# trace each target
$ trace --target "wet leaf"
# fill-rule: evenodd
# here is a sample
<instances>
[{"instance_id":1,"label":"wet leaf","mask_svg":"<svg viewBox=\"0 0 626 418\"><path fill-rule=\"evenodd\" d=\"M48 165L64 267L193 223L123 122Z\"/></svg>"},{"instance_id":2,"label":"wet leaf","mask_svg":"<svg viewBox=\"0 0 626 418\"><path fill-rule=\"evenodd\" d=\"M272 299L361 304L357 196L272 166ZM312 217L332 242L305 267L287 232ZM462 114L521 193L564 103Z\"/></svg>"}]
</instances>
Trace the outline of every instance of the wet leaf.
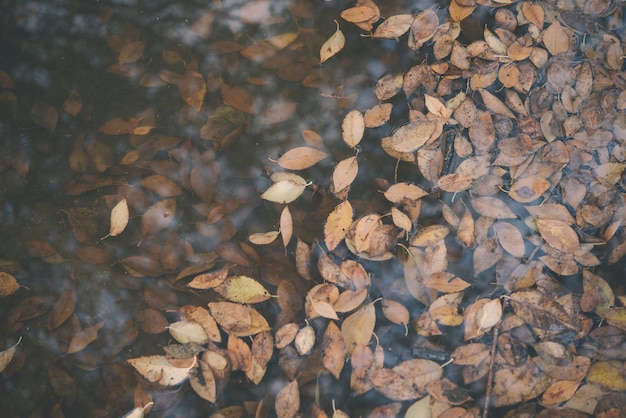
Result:
<instances>
[{"instance_id":1,"label":"wet leaf","mask_svg":"<svg viewBox=\"0 0 626 418\"><path fill-rule=\"evenodd\" d=\"M277 203L289 203L297 199L304 191L308 183L301 177L296 175L292 175L287 178L277 181L261 195L261 198Z\"/></svg>"},{"instance_id":2,"label":"wet leaf","mask_svg":"<svg viewBox=\"0 0 626 418\"><path fill-rule=\"evenodd\" d=\"M109 236L114 237L120 235L125 229L128 223L129 219L129 211L127 202L126 198L122 198L113 208L111 211L110 220L110 225Z\"/></svg>"},{"instance_id":3,"label":"wet leaf","mask_svg":"<svg viewBox=\"0 0 626 418\"><path fill-rule=\"evenodd\" d=\"M446 226L442 225L430 225L430 226L419 229L416 234L411 241L411 245L416 247L421 246L425 247L433 245L445 238L448 234L449 230Z\"/></svg>"},{"instance_id":4,"label":"wet leaf","mask_svg":"<svg viewBox=\"0 0 626 418\"><path fill-rule=\"evenodd\" d=\"M496 407L511 405L534 398L544 391L550 385L550 380L538 368L530 359L523 366L515 368L504 368L496 371L494 377L494 384L492 393L493 399L493 405Z\"/></svg>"},{"instance_id":5,"label":"wet leaf","mask_svg":"<svg viewBox=\"0 0 626 418\"><path fill-rule=\"evenodd\" d=\"M518 218L513 211L501 200L495 197L487 196L481 196L483 197L478 197L471 200L472 207L481 215L497 219L513 219Z\"/></svg>"},{"instance_id":6,"label":"wet leaf","mask_svg":"<svg viewBox=\"0 0 626 418\"><path fill-rule=\"evenodd\" d=\"M578 235L568 224L562 221L554 219L536 219L535 221L540 234L545 241L552 247L565 253L572 253L579 249L580 245Z\"/></svg>"},{"instance_id":7,"label":"wet leaf","mask_svg":"<svg viewBox=\"0 0 626 418\"><path fill-rule=\"evenodd\" d=\"M133 367L146 379L152 383L156 383L163 386L176 386L182 383L188 379L191 369L195 367L197 363L196 358L169 360L164 356L158 355L154 355L130 359L126 361Z\"/></svg>"},{"instance_id":8,"label":"wet leaf","mask_svg":"<svg viewBox=\"0 0 626 418\"><path fill-rule=\"evenodd\" d=\"M293 116L297 108L297 103L290 101L279 101L273 104L262 113L260 115L260 120L262 124L268 125L272 125L287 121Z\"/></svg>"},{"instance_id":9,"label":"wet leaf","mask_svg":"<svg viewBox=\"0 0 626 418\"><path fill-rule=\"evenodd\" d=\"M520 317L524 322L532 326L542 329L554 331L560 331L568 329L576 331L578 328L574 323L573 318L567 313L563 307L543 294L535 290L523 290L511 294L511 305L516 315Z\"/></svg>"},{"instance_id":10,"label":"wet leaf","mask_svg":"<svg viewBox=\"0 0 626 418\"><path fill-rule=\"evenodd\" d=\"M187 70L178 85L181 98L191 107L198 113L202 108L207 89L205 80L201 74L192 70Z\"/></svg>"},{"instance_id":11,"label":"wet leaf","mask_svg":"<svg viewBox=\"0 0 626 418\"><path fill-rule=\"evenodd\" d=\"M613 291L607 282L601 277L587 270L583 270L583 288L584 292L580 302L581 308L583 312L588 312L592 311L596 312L599 316L604 317L608 312L611 307L615 305L615 296Z\"/></svg>"},{"instance_id":12,"label":"wet leaf","mask_svg":"<svg viewBox=\"0 0 626 418\"><path fill-rule=\"evenodd\" d=\"M36 100L33 104L30 114L32 119L35 124L45 129L51 134L56 128L58 121L58 113L56 108L41 100Z\"/></svg>"},{"instance_id":13,"label":"wet leaf","mask_svg":"<svg viewBox=\"0 0 626 418\"><path fill-rule=\"evenodd\" d=\"M298 147L288 151L275 162L285 169L294 170L302 170L313 166L330 155L315 148L305 147Z\"/></svg>"},{"instance_id":14,"label":"wet leaf","mask_svg":"<svg viewBox=\"0 0 626 418\"><path fill-rule=\"evenodd\" d=\"M6 368L12 360L15 354L17 347L22 339L20 338L17 343L12 346L6 350L0 351L0 373L2 373Z\"/></svg>"},{"instance_id":15,"label":"wet leaf","mask_svg":"<svg viewBox=\"0 0 626 418\"><path fill-rule=\"evenodd\" d=\"M409 14L402 14L400 15L393 15L388 18L378 26L372 36L374 38L397 39L408 31L413 20L413 16Z\"/></svg>"},{"instance_id":16,"label":"wet leaf","mask_svg":"<svg viewBox=\"0 0 626 418\"><path fill-rule=\"evenodd\" d=\"M516 257L522 258L525 254L525 247L523 238L518 228L507 222L495 222L493 227L500 244L508 253Z\"/></svg>"},{"instance_id":17,"label":"wet leaf","mask_svg":"<svg viewBox=\"0 0 626 418\"><path fill-rule=\"evenodd\" d=\"M355 148L359 144L362 139L364 134L365 124L363 114L357 110L351 110L344 118L342 124L342 137L347 146L351 148Z\"/></svg>"},{"instance_id":18,"label":"wet leaf","mask_svg":"<svg viewBox=\"0 0 626 418\"><path fill-rule=\"evenodd\" d=\"M62 325L67 319L69 319L74 312L76 304L77 294L75 281L72 281L71 285L61 293L55 302L52 308L49 324L52 329L55 329Z\"/></svg>"},{"instance_id":19,"label":"wet leaf","mask_svg":"<svg viewBox=\"0 0 626 418\"><path fill-rule=\"evenodd\" d=\"M556 18L549 27L543 31L543 43L546 48L552 55L556 55L565 52L569 49L569 43L570 41L569 36Z\"/></svg>"},{"instance_id":20,"label":"wet leaf","mask_svg":"<svg viewBox=\"0 0 626 418\"><path fill-rule=\"evenodd\" d=\"M165 199L149 207L147 211L142 215L141 224L142 236L148 236L153 235L168 227L171 223L176 213L176 200L172 199Z\"/></svg>"},{"instance_id":21,"label":"wet leaf","mask_svg":"<svg viewBox=\"0 0 626 418\"><path fill-rule=\"evenodd\" d=\"M439 120L431 119L420 120L400 127L393 135L389 145L392 150L403 153L412 152L423 146L433 138L437 138L441 132L442 128L442 124Z\"/></svg>"},{"instance_id":22,"label":"wet leaf","mask_svg":"<svg viewBox=\"0 0 626 418\"><path fill-rule=\"evenodd\" d=\"M202 360L198 360L199 367L196 373L190 374L189 378L190 386L199 396L208 401L214 403L216 402L217 394L217 386L214 374L209 364Z\"/></svg>"},{"instance_id":23,"label":"wet leaf","mask_svg":"<svg viewBox=\"0 0 626 418\"><path fill-rule=\"evenodd\" d=\"M264 286L257 281L249 277L241 275L243 276L232 276L227 278L220 284L212 289L228 300L232 302L247 304L253 304L262 302L270 298L271 296Z\"/></svg>"},{"instance_id":24,"label":"wet leaf","mask_svg":"<svg viewBox=\"0 0 626 418\"><path fill-rule=\"evenodd\" d=\"M322 362L325 368L337 379L339 379L347 356L347 349L341 332L333 320L328 323L324 336L322 344L323 348Z\"/></svg>"},{"instance_id":25,"label":"wet leaf","mask_svg":"<svg viewBox=\"0 0 626 418\"><path fill-rule=\"evenodd\" d=\"M447 293L453 293L460 292L472 285L451 273L445 272L439 272L424 277L423 284L440 292Z\"/></svg>"},{"instance_id":26,"label":"wet leaf","mask_svg":"<svg viewBox=\"0 0 626 418\"><path fill-rule=\"evenodd\" d=\"M300 397L299 388L297 380L293 380L278 393L276 397L275 404L276 413L278 418L294 418L298 412L300 405Z\"/></svg>"},{"instance_id":27,"label":"wet leaf","mask_svg":"<svg viewBox=\"0 0 626 418\"><path fill-rule=\"evenodd\" d=\"M324 227L324 232L325 244L329 251L333 251L344 238L350 228L351 223L352 225L353 210L350 202L346 200L335 207L331 213L329 214Z\"/></svg>"},{"instance_id":28,"label":"wet leaf","mask_svg":"<svg viewBox=\"0 0 626 418\"><path fill-rule=\"evenodd\" d=\"M374 330L376 320L374 303L369 303L354 313L344 319L341 328L341 330L348 352L352 352L355 346L360 345L368 345Z\"/></svg>"},{"instance_id":29,"label":"wet leaf","mask_svg":"<svg viewBox=\"0 0 626 418\"><path fill-rule=\"evenodd\" d=\"M390 202L395 203L402 203L406 200L416 200L429 194L419 187L413 184L403 183L398 183L391 186L385 191L384 195Z\"/></svg>"},{"instance_id":30,"label":"wet leaf","mask_svg":"<svg viewBox=\"0 0 626 418\"><path fill-rule=\"evenodd\" d=\"M320 49L320 64L325 62L332 57L342 50L345 44L345 37L343 33L339 28L339 25L337 21L335 21L337 28L333 35L324 42Z\"/></svg>"},{"instance_id":31,"label":"wet leaf","mask_svg":"<svg viewBox=\"0 0 626 418\"><path fill-rule=\"evenodd\" d=\"M4 298L13 294L18 290L20 286L15 277L10 274L6 272L0 272L0 298Z\"/></svg>"},{"instance_id":32,"label":"wet leaf","mask_svg":"<svg viewBox=\"0 0 626 418\"><path fill-rule=\"evenodd\" d=\"M280 233L279 231L269 231L271 232L259 233L255 233L248 236L248 240L252 243L258 245L265 245L270 244L275 241Z\"/></svg>"},{"instance_id":33,"label":"wet leaf","mask_svg":"<svg viewBox=\"0 0 626 418\"><path fill-rule=\"evenodd\" d=\"M92 342L96 340L99 329L103 326L105 321L101 321L89 327L85 328L81 330L75 334L70 342L67 354L72 354L81 351L88 345Z\"/></svg>"},{"instance_id":34,"label":"wet leaf","mask_svg":"<svg viewBox=\"0 0 626 418\"><path fill-rule=\"evenodd\" d=\"M253 335L270 329L269 325L263 316L251 307L246 306L230 302L213 302L208 305L211 314L217 322L224 330L228 334L239 337Z\"/></svg>"},{"instance_id":35,"label":"wet leaf","mask_svg":"<svg viewBox=\"0 0 626 418\"><path fill-rule=\"evenodd\" d=\"M336 194L343 190L350 186L357 176L359 167L357 157L353 156L354 157L349 157L339 162L336 166L333 172L332 179L334 190Z\"/></svg>"},{"instance_id":36,"label":"wet leaf","mask_svg":"<svg viewBox=\"0 0 626 418\"><path fill-rule=\"evenodd\" d=\"M546 179L535 177L525 177L515 182L512 186L509 192L509 196L513 199L521 203L530 203L542 196L550 187L550 183Z\"/></svg>"}]
</instances>

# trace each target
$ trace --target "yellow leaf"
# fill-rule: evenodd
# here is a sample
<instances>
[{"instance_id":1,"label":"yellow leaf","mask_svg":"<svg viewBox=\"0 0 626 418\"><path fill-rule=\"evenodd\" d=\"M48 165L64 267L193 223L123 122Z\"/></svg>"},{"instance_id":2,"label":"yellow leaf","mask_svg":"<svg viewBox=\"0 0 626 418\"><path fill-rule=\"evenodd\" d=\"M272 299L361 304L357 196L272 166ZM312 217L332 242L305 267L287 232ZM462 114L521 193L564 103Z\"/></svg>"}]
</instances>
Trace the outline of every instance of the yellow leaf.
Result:
<instances>
[{"instance_id":1,"label":"yellow leaf","mask_svg":"<svg viewBox=\"0 0 626 418\"><path fill-rule=\"evenodd\" d=\"M270 298L271 296L264 286L252 278L243 275L241 276L233 276L229 277L218 286L212 289L232 302L251 304L262 302Z\"/></svg>"},{"instance_id":2,"label":"yellow leaf","mask_svg":"<svg viewBox=\"0 0 626 418\"><path fill-rule=\"evenodd\" d=\"M342 50L345 44L345 37L343 33L339 28L339 25L337 21L335 21L337 28L335 33L327 40L324 43L320 49L320 63L323 63L335 55Z\"/></svg>"},{"instance_id":3,"label":"yellow leaf","mask_svg":"<svg viewBox=\"0 0 626 418\"><path fill-rule=\"evenodd\" d=\"M277 181L261 195L263 199L277 203L289 203L297 199L304 191L307 185L306 181L297 175L295 180L291 178L283 180Z\"/></svg>"}]
</instances>

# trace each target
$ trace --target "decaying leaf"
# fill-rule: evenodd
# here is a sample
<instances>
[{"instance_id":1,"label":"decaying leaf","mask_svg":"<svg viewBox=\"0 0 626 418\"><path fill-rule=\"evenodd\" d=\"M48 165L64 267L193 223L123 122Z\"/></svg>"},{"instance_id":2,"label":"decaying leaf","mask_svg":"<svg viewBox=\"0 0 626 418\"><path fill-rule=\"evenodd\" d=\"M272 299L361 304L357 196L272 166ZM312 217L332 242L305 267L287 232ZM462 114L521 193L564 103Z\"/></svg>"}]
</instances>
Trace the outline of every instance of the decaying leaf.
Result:
<instances>
[{"instance_id":1,"label":"decaying leaf","mask_svg":"<svg viewBox=\"0 0 626 418\"><path fill-rule=\"evenodd\" d=\"M252 304L259 303L266 300L271 297L271 296L264 286L257 281L249 277L241 275L243 276L232 276L225 279L222 283L212 289L231 302L246 304Z\"/></svg>"},{"instance_id":2,"label":"decaying leaf","mask_svg":"<svg viewBox=\"0 0 626 418\"><path fill-rule=\"evenodd\" d=\"M6 272L0 272L0 298L4 298L13 294L20 288L19 284L13 275Z\"/></svg>"},{"instance_id":3,"label":"decaying leaf","mask_svg":"<svg viewBox=\"0 0 626 418\"><path fill-rule=\"evenodd\" d=\"M374 329L376 320L374 303L369 303L360 309L344 319L341 327L341 331L348 351L351 353L355 346L368 344L372 336Z\"/></svg>"},{"instance_id":4,"label":"decaying leaf","mask_svg":"<svg viewBox=\"0 0 626 418\"><path fill-rule=\"evenodd\" d=\"M279 418L294 418L298 412L300 405L300 397L299 388L297 380L294 380L281 389L281 391L276 395L275 405L276 413Z\"/></svg>"}]
</instances>

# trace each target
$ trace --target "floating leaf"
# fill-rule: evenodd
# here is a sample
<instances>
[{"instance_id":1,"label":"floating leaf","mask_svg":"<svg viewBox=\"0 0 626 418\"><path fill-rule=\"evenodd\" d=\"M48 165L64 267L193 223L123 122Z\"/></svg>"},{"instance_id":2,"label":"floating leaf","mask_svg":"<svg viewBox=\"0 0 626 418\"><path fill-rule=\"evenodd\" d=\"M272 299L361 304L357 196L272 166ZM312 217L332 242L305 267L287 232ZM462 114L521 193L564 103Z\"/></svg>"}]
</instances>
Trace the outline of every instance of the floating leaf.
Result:
<instances>
[{"instance_id":1,"label":"floating leaf","mask_svg":"<svg viewBox=\"0 0 626 418\"><path fill-rule=\"evenodd\" d=\"M96 340L98 331L104 324L104 320L92 326L83 329L75 334L70 342L67 354L70 354L78 352L84 349L88 345L92 342Z\"/></svg>"},{"instance_id":2,"label":"floating leaf","mask_svg":"<svg viewBox=\"0 0 626 418\"><path fill-rule=\"evenodd\" d=\"M545 30L543 32L543 43L546 48L552 55L556 55L565 52L569 49L569 44L570 40L568 35L557 19L554 19L553 23Z\"/></svg>"},{"instance_id":3,"label":"floating leaf","mask_svg":"<svg viewBox=\"0 0 626 418\"><path fill-rule=\"evenodd\" d=\"M332 57L342 50L345 44L345 37L342 31L339 29L339 25L337 21L335 21L337 28L335 32L331 37L324 42L320 49L320 64L325 62Z\"/></svg>"},{"instance_id":4,"label":"floating leaf","mask_svg":"<svg viewBox=\"0 0 626 418\"><path fill-rule=\"evenodd\" d=\"M357 110L351 110L344 118L342 124L342 137L347 146L354 149L359 144L362 139L364 134L365 124L363 114Z\"/></svg>"},{"instance_id":5,"label":"floating leaf","mask_svg":"<svg viewBox=\"0 0 626 418\"><path fill-rule=\"evenodd\" d=\"M335 193L337 193L345 189L350 186L355 179L358 173L358 165L357 156L352 156L354 157L349 157L339 162L336 166L333 172L332 180Z\"/></svg>"},{"instance_id":6,"label":"floating leaf","mask_svg":"<svg viewBox=\"0 0 626 418\"><path fill-rule=\"evenodd\" d=\"M407 14L402 14L400 15L393 15L388 18L378 26L372 36L374 38L397 39L408 31L414 18L413 15Z\"/></svg>"},{"instance_id":7,"label":"floating leaf","mask_svg":"<svg viewBox=\"0 0 626 418\"><path fill-rule=\"evenodd\" d=\"M348 350L350 352L358 345L367 345L372 337L376 321L375 308L373 303L369 303L354 313L344 319L341 327L341 331Z\"/></svg>"},{"instance_id":8,"label":"floating leaf","mask_svg":"<svg viewBox=\"0 0 626 418\"><path fill-rule=\"evenodd\" d=\"M328 154L315 148L307 147L297 147L286 152L275 162L285 169L294 170L302 170L313 166L322 160L328 157Z\"/></svg>"},{"instance_id":9,"label":"floating leaf","mask_svg":"<svg viewBox=\"0 0 626 418\"><path fill-rule=\"evenodd\" d=\"M275 241L280 233L279 231L270 231L263 233L256 233L249 235L248 240L252 243L258 245L265 245L270 244Z\"/></svg>"},{"instance_id":10,"label":"floating leaf","mask_svg":"<svg viewBox=\"0 0 626 418\"><path fill-rule=\"evenodd\" d=\"M109 236L114 237L120 235L125 229L128 223L129 219L129 211L128 204L126 198L122 198L113 208L111 211L110 220L110 227Z\"/></svg>"},{"instance_id":11,"label":"floating leaf","mask_svg":"<svg viewBox=\"0 0 626 418\"><path fill-rule=\"evenodd\" d=\"M529 325L542 329L556 331L561 331L567 329L577 331L578 327L573 322L573 318L567 313L563 307L543 294L535 290L523 290L513 293L510 297L511 305L516 315Z\"/></svg>"},{"instance_id":12,"label":"floating leaf","mask_svg":"<svg viewBox=\"0 0 626 418\"><path fill-rule=\"evenodd\" d=\"M261 198L277 203L289 203L297 199L304 191L307 185L306 181L301 177L293 175L294 176L284 180L277 181L261 195Z\"/></svg>"},{"instance_id":13,"label":"floating leaf","mask_svg":"<svg viewBox=\"0 0 626 418\"><path fill-rule=\"evenodd\" d=\"M270 298L271 296L267 290L257 281L249 277L241 275L243 276L231 276L224 280L220 285L216 286L213 290L232 302L251 304L259 303Z\"/></svg>"},{"instance_id":14,"label":"floating leaf","mask_svg":"<svg viewBox=\"0 0 626 418\"><path fill-rule=\"evenodd\" d=\"M423 146L432 138L438 137L442 129L442 124L439 120L433 119L428 119L426 120L419 120L400 127L393 135L389 145L392 150L403 153L412 152Z\"/></svg>"},{"instance_id":15,"label":"floating leaf","mask_svg":"<svg viewBox=\"0 0 626 418\"><path fill-rule=\"evenodd\" d=\"M345 237L352 223L353 214L353 210L350 202L346 200L337 205L328 216L324 228L324 235L325 243L329 251L333 251Z\"/></svg>"},{"instance_id":16,"label":"floating leaf","mask_svg":"<svg viewBox=\"0 0 626 418\"><path fill-rule=\"evenodd\" d=\"M508 253L516 257L521 258L525 256L525 247L523 238L518 228L506 222L497 222L492 226L500 244Z\"/></svg>"},{"instance_id":17,"label":"floating leaf","mask_svg":"<svg viewBox=\"0 0 626 418\"><path fill-rule=\"evenodd\" d=\"M182 383L188 379L191 369L196 366L196 358L182 359L173 359L169 360L164 356L156 355L130 359L126 361L133 367L145 378L152 383L156 383L163 386L176 386Z\"/></svg>"},{"instance_id":18,"label":"floating leaf","mask_svg":"<svg viewBox=\"0 0 626 418\"><path fill-rule=\"evenodd\" d=\"M199 344L206 344L209 340L209 336L201 324L184 320L172 323L168 327L169 331L173 338L181 344L185 344L193 342Z\"/></svg>"},{"instance_id":19,"label":"floating leaf","mask_svg":"<svg viewBox=\"0 0 626 418\"><path fill-rule=\"evenodd\" d=\"M419 187L413 184L403 183L398 183L391 186L385 191L384 195L390 202L395 203L402 203L406 200L416 200L429 194Z\"/></svg>"},{"instance_id":20,"label":"floating leaf","mask_svg":"<svg viewBox=\"0 0 626 418\"><path fill-rule=\"evenodd\" d=\"M187 70L178 85L181 98L198 113L201 110L207 90L206 83L202 75L195 71Z\"/></svg>"},{"instance_id":21,"label":"floating leaf","mask_svg":"<svg viewBox=\"0 0 626 418\"><path fill-rule=\"evenodd\" d=\"M0 272L0 298L4 298L13 294L20 288L19 284L15 278L10 274L6 272Z\"/></svg>"},{"instance_id":22,"label":"floating leaf","mask_svg":"<svg viewBox=\"0 0 626 418\"><path fill-rule=\"evenodd\" d=\"M489 196L481 196L483 197L478 197L471 200L472 207L481 215L497 219L513 219L518 218L504 202L497 198Z\"/></svg>"},{"instance_id":23,"label":"floating leaf","mask_svg":"<svg viewBox=\"0 0 626 418\"><path fill-rule=\"evenodd\" d=\"M276 413L278 418L294 418L298 412L300 405L300 397L299 388L297 380L293 380L276 395L275 405Z\"/></svg>"},{"instance_id":24,"label":"floating leaf","mask_svg":"<svg viewBox=\"0 0 626 418\"><path fill-rule=\"evenodd\" d=\"M213 302L208 304L211 314L224 331L233 336L240 337L253 335L270 329L269 325L263 316L250 307L230 302Z\"/></svg>"},{"instance_id":25,"label":"floating leaf","mask_svg":"<svg viewBox=\"0 0 626 418\"><path fill-rule=\"evenodd\" d=\"M168 227L171 223L176 213L176 199L165 199L149 207L147 211L142 215L141 224L142 235L147 236L153 235Z\"/></svg>"},{"instance_id":26,"label":"floating leaf","mask_svg":"<svg viewBox=\"0 0 626 418\"><path fill-rule=\"evenodd\" d=\"M0 352L0 373L3 372L12 360L15 354L17 347L21 341L21 337L16 344L9 348Z\"/></svg>"},{"instance_id":27,"label":"floating leaf","mask_svg":"<svg viewBox=\"0 0 626 418\"><path fill-rule=\"evenodd\" d=\"M535 200L541 196L549 189L550 183L546 180L542 178L532 177L525 177L515 182L512 186L509 192L509 196L516 201L523 203L529 203Z\"/></svg>"},{"instance_id":28,"label":"floating leaf","mask_svg":"<svg viewBox=\"0 0 626 418\"><path fill-rule=\"evenodd\" d=\"M543 239L552 247L565 253L573 253L580 248L578 235L568 224L562 221L554 219L536 219L536 225Z\"/></svg>"}]
</instances>

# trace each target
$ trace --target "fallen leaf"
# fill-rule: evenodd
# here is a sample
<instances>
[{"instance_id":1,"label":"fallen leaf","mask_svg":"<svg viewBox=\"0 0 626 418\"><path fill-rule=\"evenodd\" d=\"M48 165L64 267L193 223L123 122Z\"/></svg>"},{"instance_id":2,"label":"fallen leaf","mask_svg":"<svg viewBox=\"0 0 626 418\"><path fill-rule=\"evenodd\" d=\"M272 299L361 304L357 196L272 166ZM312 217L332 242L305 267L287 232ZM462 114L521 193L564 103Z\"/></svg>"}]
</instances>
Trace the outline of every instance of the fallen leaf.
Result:
<instances>
[{"instance_id":1,"label":"fallen leaf","mask_svg":"<svg viewBox=\"0 0 626 418\"><path fill-rule=\"evenodd\" d=\"M105 320L88 327L81 330L75 334L70 342L67 354L72 354L81 351L88 345L92 342L96 340L98 331L104 324Z\"/></svg>"},{"instance_id":2,"label":"fallen leaf","mask_svg":"<svg viewBox=\"0 0 626 418\"><path fill-rule=\"evenodd\" d=\"M294 418L300 408L300 397L299 388L297 380L293 380L293 381L280 390L280 391L276 396L275 405L276 413L278 418Z\"/></svg>"},{"instance_id":3,"label":"fallen leaf","mask_svg":"<svg viewBox=\"0 0 626 418\"><path fill-rule=\"evenodd\" d=\"M163 386L176 386L182 383L188 379L191 369L195 367L197 363L196 357L185 359L172 359L171 363L165 356L157 355L128 359L127 362L133 367L145 378L152 383L156 383Z\"/></svg>"},{"instance_id":4,"label":"fallen leaf","mask_svg":"<svg viewBox=\"0 0 626 418\"><path fill-rule=\"evenodd\" d=\"M18 290L20 286L15 277L10 274L6 272L0 272L0 298L4 298L13 294Z\"/></svg>"},{"instance_id":5,"label":"fallen leaf","mask_svg":"<svg viewBox=\"0 0 626 418\"><path fill-rule=\"evenodd\" d=\"M342 50L345 44L345 37L343 33L339 28L339 25L337 21L335 21L337 28L333 35L324 42L320 49L320 64L325 62L332 57Z\"/></svg>"},{"instance_id":6,"label":"fallen leaf","mask_svg":"<svg viewBox=\"0 0 626 418\"><path fill-rule=\"evenodd\" d=\"M294 170L302 170L313 166L330 155L315 148L307 147L297 147L286 152L275 162L285 169Z\"/></svg>"},{"instance_id":7,"label":"fallen leaf","mask_svg":"<svg viewBox=\"0 0 626 418\"><path fill-rule=\"evenodd\" d=\"M568 224L560 220L552 219L536 219L535 222L542 237L550 246L565 253L573 253L580 248L578 235Z\"/></svg>"},{"instance_id":8,"label":"fallen leaf","mask_svg":"<svg viewBox=\"0 0 626 418\"><path fill-rule=\"evenodd\" d=\"M227 278L217 286L212 289L231 302L246 304L253 304L262 302L270 298L271 296L264 286L257 281L249 277L241 275L242 276L232 276Z\"/></svg>"},{"instance_id":9,"label":"fallen leaf","mask_svg":"<svg viewBox=\"0 0 626 418\"><path fill-rule=\"evenodd\" d=\"M364 135L365 123L363 114L357 110L351 110L344 118L342 124L342 137L347 146L354 149L361 141Z\"/></svg>"},{"instance_id":10,"label":"fallen leaf","mask_svg":"<svg viewBox=\"0 0 626 418\"><path fill-rule=\"evenodd\" d=\"M374 304L370 303L344 319L341 327L341 331L348 351L350 354L356 345L368 345L373 334L376 320Z\"/></svg>"}]
</instances>

